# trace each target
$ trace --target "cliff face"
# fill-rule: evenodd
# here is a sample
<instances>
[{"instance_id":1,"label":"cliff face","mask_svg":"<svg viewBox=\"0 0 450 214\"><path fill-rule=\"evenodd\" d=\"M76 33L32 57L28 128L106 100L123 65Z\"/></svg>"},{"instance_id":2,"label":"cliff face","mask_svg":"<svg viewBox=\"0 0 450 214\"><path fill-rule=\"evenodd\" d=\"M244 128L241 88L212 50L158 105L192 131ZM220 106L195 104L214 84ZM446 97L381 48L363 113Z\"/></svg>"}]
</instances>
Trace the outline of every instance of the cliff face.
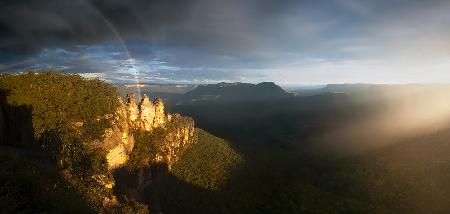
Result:
<instances>
[{"instance_id":1,"label":"cliff face","mask_svg":"<svg viewBox=\"0 0 450 214\"><path fill-rule=\"evenodd\" d=\"M171 164L182 150L180 145L187 145L194 141L185 139L194 139L187 130L193 130L193 122L179 125L172 125L180 119L171 120L164 112L164 104L161 99L152 100L146 96L141 100L136 102L133 95L128 95L128 102L121 99L115 87L97 79L86 79L78 75L64 74L53 72L45 72L31 73L0 75L0 142L34 150L39 146L50 156L63 175L93 208L100 212L110 205L115 204L131 209L135 204L126 205L131 201L124 200L123 203L118 203L114 196L119 183L113 173L122 168L128 170L135 166L139 170L144 167L155 168L152 164L160 163L165 164Z\"/></svg>"},{"instance_id":2,"label":"cliff face","mask_svg":"<svg viewBox=\"0 0 450 214\"><path fill-rule=\"evenodd\" d=\"M128 114L128 122L132 128L142 131L151 132L159 128L159 132L164 136L156 142L157 148L156 155L149 163L157 163L159 164L164 163L168 165L169 169L176 160L184 148L196 142L196 139L194 135L194 122L191 118L182 116L178 114L171 115L164 112L164 103L160 98L156 98L153 102L146 94L138 105L136 104L134 94L128 94L127 97L126 111ZM111 166L121 165L118 162L111 161Z\"/></svg>"},{"instance_id":3,"label":"cliff face","mask_svg":"<svg viewBox=\"0 0 450 214\"><path fill-rule=\"evenodd\" d=\"M127 105L126 109L128 117L128 119L130 123L130 125L135 126L137 122L138 124L138 120L140 116L140 114L138 106L136 105L135 98L134 94L128 94L127 97Z\"/></svg>"},{"instance_id":4,"label":"cliff face","mask_svg":"<svg viewBox=\"0 0 450 214\"><path fill-rule=\"evenodd\" d=\"M157 163L166 163L170 171L173 164L178 161L179 157L184 150L191 145L197 142L197 138L194 133L195 133L194 123L193 119L188 117L182 116L178 114L174 114L172 115L168 115L165 119L166 122L162 124L166 124L165 129L167 131L163 138L162 143L159 144L157 153L153 161Z\"/></svg>"},{"instance_id":5,"label":"cliff face","mask_svg":"<svg viewBox=\"0 0 450 214\"><path fill-rule=\"evenodd\" d=\"M154 128L153 123L154 120L156 115L155 114L155 108L153 104L147 95L144 95L144 97L141 102L139 107L141 108L137 110L140 113L138 118L140 119L140 123L136 124L135 123L135 128L140 128L146 131L150 131ZM134 109L136 105L134 104L134 100L129 104L130 112L135 111Z\"/></svg>"},{"instance_id":6,"label":"cliff face","mask_svg":"<svg viewBox=\"0 0 450 214\"><path fill-rule=\"evenodd\" d=\"M166 120L166 118L164 112L164 104L160 98L156 98L155 102L154 100L155 116L153 122L153 126L156 127L163 126Z\"/></svg>"},{"instance_id":7,"label":"cliff face","mask_svg":"<svg viewBox=\"0 0 450 214\"><path fill-rule=\"evenodd\" d=\"M128 159L128 155L132 150L134 146L134 137L130 133L130 127L137 119L134 114L131 115L127 114L127 108L120 97L119 100L119 106L114 113L113 117L113 124L112 128L105 130L104 139L102 143L102 148L108 151L106 158L108 162L108 168L113 169L125 164Z\"/></svg>"},{"instance_id":8,"label":"cliff face","mask_svg":"<svg viewBox=\"0 0 450 214\"><path fill-rule=\"evenodd\" d=\"M103 142L96 142L96 147L100 147L107 151L108 169L114 169L123 165L127 162L129 154L132 152L134 144L134 138L131 132L132 129L149 132L159 128L165 131L161 132L165 135L161 141L156 143L158 147L155 158L150 162L161 163L167 163L170 167L174 161L176 161L181 149L195 142L194 131L194 121L190 118L182 116L178 114L170 115L166 115L164 111L164 104L162 100L158 98L152 101L146 94L138 105L133 94L128 94L126 104L119 98L120 105L113 115L113 126L105 131Z\"/></svg>"},{"instance_id":9,"label":"cliff face","mask_svg":"<svg viewBox=\"0 0 450 214\"><path fill-rule=\"evenodd\" d=\"M144 98L140 102L138 106L136 103L134 94L128 94L127 97L127 106L126 106L128 114L130 124L133 128L141 130L150 131L158 127L163 127L166 120L166 116L164 112L164 104L161 99L157 98L155 101L151 101L147 95L144 95Z\"/></svg>"},{"instance_id":10,"label":"cliff face","mask_svg":"<svg viewBox=\"0 0 450 214\"><path fill-rule=\"evenodd\" d=\"M106 156L108 171L98 174L92 176L102 191L107 193L100 196L104 207L116 206L118 202L113 192L116 182L112 174L114 170L126 165L137 143L133 135L136 131L148 133L155 137L151 139L156 151L149 153L149 158L146 162L147 167L156 164L162 164L167 165L169 169L176 162L183 151L189 146L197 142L197 138L194 134L194 122L192 118L187 117L176 114L171 115L164 112L164 104L161 99L155 99L153 102L146 94L139 104L136 103L133 94L129 94L125 104L119 96L119 105L112 115L105 115L100 118L111 120L111 126L105 130L102 139L90 143L95 148L101 149L106 152ZM78 126L84 126L81 122Z\"/></svg>"},{"instance_id":11,"label":"cliff face","mask_svg":"<svg viewBox=\"0 0 450 214\"><path fill-rule=\"evenodd\" d=\"M106 130L102 141L92 143L98 148L101 148L107 152L106 158L108 163L108 169L111 171L126 164L133 149L135 142L132 130L137 130L147 132L153 132L158 130L158 134L161 135L155 142L156 147L156 152L153 159L149 160L149 164L167 164L170 170L173 163L177 161L183 150L190 145L196 143L197 139L194 135L194 122L192 118L182 116L178 114L170 115L166 115L164 111L164 104L162 100L157 98L153 102L146 94L139 104L136 104L134 94L127 94L127 103L125 103L119 97L119 106L113 115L107 115L104 117L113 117L112 123L112 127ZM107 188L112 188L114 185L113 181L103 181L100 183L105 183Z\"/></svg>"}]
</instances>

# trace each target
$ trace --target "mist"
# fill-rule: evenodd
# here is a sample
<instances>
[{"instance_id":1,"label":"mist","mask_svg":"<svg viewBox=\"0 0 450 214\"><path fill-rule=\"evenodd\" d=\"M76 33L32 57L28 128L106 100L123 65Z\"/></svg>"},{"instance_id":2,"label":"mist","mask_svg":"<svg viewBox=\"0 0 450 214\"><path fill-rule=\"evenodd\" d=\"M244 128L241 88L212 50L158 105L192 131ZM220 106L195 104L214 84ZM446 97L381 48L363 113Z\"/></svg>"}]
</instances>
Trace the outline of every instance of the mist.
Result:
<instances>
[{"instance_id":1,"label":"mist","mask_svg":"<svg viewBox=\"0 0 450 214\"><path fill-rule=\"evenodd\" d=\"M342 156L360 154L401 142L416 138L421 136L435 133L450 128L450 85L380 85L378 86L373 86L366 91L352 95L352 100L356 105L360 104L369 109L365 115L351 119L341 124L336 128L324 132L315 138L313 147L326 154L330 153L335 155Z\"/></svg>"}]
</instances>

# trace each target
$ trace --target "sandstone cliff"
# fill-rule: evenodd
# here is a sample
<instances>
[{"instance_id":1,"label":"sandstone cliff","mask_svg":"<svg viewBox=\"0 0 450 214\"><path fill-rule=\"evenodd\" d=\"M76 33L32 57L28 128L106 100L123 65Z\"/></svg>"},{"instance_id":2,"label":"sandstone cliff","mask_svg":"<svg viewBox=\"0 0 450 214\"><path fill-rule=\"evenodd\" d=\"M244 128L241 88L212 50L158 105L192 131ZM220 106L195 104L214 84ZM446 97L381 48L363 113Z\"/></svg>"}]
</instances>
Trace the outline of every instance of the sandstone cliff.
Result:
<instances>
[{"instance_id":1,"label":"sandstone cliff","mask_svg":"<svg viewBox=\"0 0 450 214\"><path fill-rule=\"evenodd\" d=\"M128 94L127 97L126 112L128 112L128 122L133 129L142 131L151 132L159 128L159 133L165 136L156 140L157 150L155 156L148 163L165 163L170 168L173 163L177 160L178 156L184 148L196 142L196 139L194 135L194 122L191 118L182 116L178 114L171 115L164 112L164 103L160 98L156 98L153 102L146 94L138 105L136 104L134 94ZM120 165L119 162L111 161L111 165L112 167Z\"/></svg>"},{"instance_id":2,"label":"sandstone cliff","mask_svg":"<svg viewBox=\"0 0 450 214\"><path fill-rule=\"evenodd\" d=\"M142 100L135 101L134 95L129 95L126 101L121 98L117 99L120 95L114 86L97 79L87 79L78 75L53 72L30 73L20 74L10 74L0 75L0 140L15 147L25 148L36 151L41 150L52 159L52 163L47 163L51 167L56 166L65 179L76 189L87 203L98 212L109 212L105 208L117 209L112 213L124 213L120 209L128 210L128 213L138 213L133 209L145 205L138 199L129 197L125 199L116 192L120 182L115 176L116 172L122 169L133 173L146 167L150 169L174 163L184 148L195 142L192 119L186 117L165 115L164 104L161 99L151 100L148 96L144 96ZM145 183L151 182L155 186L154 179L145 179ZM115 204L119 206L109 206Z\"/></svg>"},{"instance_id":3,"label":"sandstone cliff","mask_svg":"<svg viewBox=\"0 0 450 214\"><path fill-rule=\"evenodd\" d=\"M158 144L158 149L153 162L160 163L164 163L168 165L169 171L175 162L179 160L179 157L184 150L191 145L197 142L197 138L195 135L194 121L191 118L179 115L179 114L167 115L165 124L165 128L167 131L161 143Z\"/></svg>"},{"instance_id":4,"label":"sandstone cliff","mask_svg":"<svg viewBox=\"0 0 450 214\"><path fill-rule=\"evenodd\" d=\"M127 104L126 108L128 113L128 119L131 126L136 129L142 129L140 130L150 131L158 127L164 126L166 120L166 116L164 112L164 104L161 99L157 98L155 101L151 101L149 97L144 94L144 98L140 102L138 106L136 103L134 94L127 94Z\"/></svg>"},{"instance_id":5,"label":"sandstone cliff","mask_svg":"<svg viewBox=\"0 0 450 214\"><path fill-rule=\"evenodd\" d=\"M135 98L133 94L128 94L126 104L119 98L119 106L113 115L106 115L103 117L112 119L112 126L104 131L103 140L96 141L92 143L93 147L102 149L106 152L106 156L109 173L105 175L92 175L99 185L110 191L110 197L104 197L103 202L104 206L114 205L118 202L112 192L115 182L111 174L114 170L127 164L128 161L135 145L135 137L132 135L137 131L157 134L153 143L157 150L150 157L147 162L148 167L154 164L163 164L167 165L170 171L171 166L176 162L183 151L189 146L197 142L197 138L194 134L194 122L192 118L187 117L176 114L171 115L164 112L164 104L162 100L157 98L153 102L146 94L139 104L135 103Z\"/></svg>"},{"instance_id":6,"label":"sandstone cliff","mask_svg":"<svg viewBox=\"0 0 450 214\"><path fill-rule=\"evenodd\" d=\"M128 159L128 154L132 151L134 144L134 139L130 132L130 126L138 119L131 115L127 114L126 106L123 102L121 98L117 98L119 99L119 106L114 113L112 122L113 124L112 128L105 130L103 142L101 142L101 147L107 151L108 151L107 156L108 168L113 169L125 164Z\"/></svg>"},{"instance_id":7,"label":"sandstone cliff","mask_svg":"<svg viewBox=\"0 0 450 214\"><path fill-rule=\"evenodd\" d=\"M126 104L119 98L120 105L113 115L108 115L105 117L113 117L113 126L105 131L103 141L99 142L94 142L95 147L101 148L108 151L107 156L108 166L111 170L121 166L127 162L128 156L133 151L134 141L134 137L131 130L138 130L147 132L151 132L159 127L162 130L163 138L158 140L157 144L158 148L154 159L149 162L163 163L167 163L170 167L173 162L177 160L177 157L183 148L197 142L194 133L194 122L191 118L182 116L178 114L165 114L164 109L164 104L162 100L158 98L152 101L146 94L139 104L136 104L133 93L127 96L127 102Z\"/></svg>"}]
</instances>

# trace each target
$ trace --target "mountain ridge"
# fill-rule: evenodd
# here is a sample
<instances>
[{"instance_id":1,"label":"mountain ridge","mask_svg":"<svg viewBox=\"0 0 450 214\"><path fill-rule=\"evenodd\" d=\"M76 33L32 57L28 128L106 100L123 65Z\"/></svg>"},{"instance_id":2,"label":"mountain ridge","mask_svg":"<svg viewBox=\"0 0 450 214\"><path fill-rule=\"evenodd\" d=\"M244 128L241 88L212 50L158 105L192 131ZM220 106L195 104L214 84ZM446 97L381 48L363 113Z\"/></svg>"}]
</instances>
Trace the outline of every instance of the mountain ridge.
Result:
<instances>
[{"instance_id":1,"label":"mountain ridge","mask_svg":"<svg viewBox=\"0 0 450 214\"><path fill-rule=\"evenodd\" d=\"M178 103L189 103L201 101L207 101L211 100L220 101L254 101L261 100L276 99L288 97L293 96L287 92L279 86L272 82L262 82L257 84L236 82L232 83L221 82L216 84L201 85L188 92L183 95Z\"/></svg>"}]
</instances>

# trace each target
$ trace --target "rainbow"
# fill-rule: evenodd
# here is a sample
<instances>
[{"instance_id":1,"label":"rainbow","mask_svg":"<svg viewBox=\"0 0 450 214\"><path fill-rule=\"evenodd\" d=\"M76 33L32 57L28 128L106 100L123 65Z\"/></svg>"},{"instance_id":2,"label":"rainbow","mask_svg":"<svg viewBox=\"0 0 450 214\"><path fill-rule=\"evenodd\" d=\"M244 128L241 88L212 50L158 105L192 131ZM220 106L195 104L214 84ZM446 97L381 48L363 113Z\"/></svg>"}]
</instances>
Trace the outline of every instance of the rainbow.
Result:
<instances>
[{"instance_id":1,"label":"rainbow","mask_svg":"<svg viewBox=\"0 0 450 214\"><path fill-rule=\"evenodd\" d=\"M117 40L120 44L122 48L126 55L128 61L133 67L134 69L135 65L135 61L131 56L131 54L123 38L123 37L114 25L97 9L89 3L87 3L90 8L102 19L114 35ZM139 80L139 70L135 69L134 77L135 81L136 89L138 100L141 100L141 90L139 86L140 85Z\"/></svg>"}]
</instances>

